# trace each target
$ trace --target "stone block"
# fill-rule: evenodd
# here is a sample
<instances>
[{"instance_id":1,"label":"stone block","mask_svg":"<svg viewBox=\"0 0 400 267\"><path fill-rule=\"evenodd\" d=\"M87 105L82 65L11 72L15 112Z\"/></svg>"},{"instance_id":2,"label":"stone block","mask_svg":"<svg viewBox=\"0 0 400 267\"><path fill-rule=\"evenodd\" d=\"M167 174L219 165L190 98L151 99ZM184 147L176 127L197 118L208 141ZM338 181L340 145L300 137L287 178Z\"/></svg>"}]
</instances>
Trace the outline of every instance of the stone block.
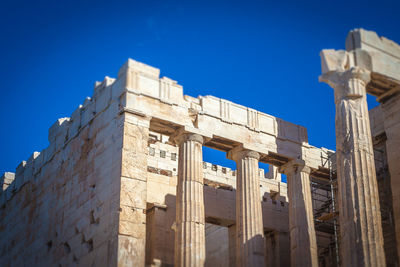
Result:
<instances>
[{"instance_id":1,"label":"stone block","mask_svg":"<svg viewBox=\"0 0 400 267\"><path fill-rule=\"evenodd\" d=\"M44 157L43 157L44 155L40 152L36 152L34 153L38 153L35 158L33 162L33 174L37 174L40 170L43 164Z\"/></svg>"},{"instance_id":2,"label":"stone block","mask_svg":"<svg viewBox=\"0 0 400 267\"><path fill-rule=\"evenodd\" d=\"M15 192L15 183L11 183L7 188L5 192L2 192L6 194L6 200L9 201L13 196Z\"/></svg>"},{"instance_id":3,"label":"stone block","mask_svg":"<svg viewBox=\"0 0 400 267\"><path fill-rule=\"evenodd\" d=\"M91 252L87 254L86 255L79 259L79 265L82 266L94 266L95 258L96 258L96 254L93 252Z\"/></svg>"},{"instance_id":4,"label":"stone block","mask_svg":"<svg viewBox=\"0 0 400 267\"><path fill-rule=\"evenodd\" d=\"M127 90L125 85L126 79L126 74L122 75L124 76L118 78L112 85L111 92L111 97L113 101L115 101L119 102L119 100L122 94Z\"/></svg>"},{"instance_id":5,"label":"stone block","mask_svg":"<svg viewBox=\"0 0 400 267\"><path fill-rule=\"evenodd\" d=\"M80 129L81 125L81 115L82 105L81 105L71 114L70 121L70 125L68 134L69 138L71 138L75 137L78 133Z\"/></svg>"},{"instance_id":6,"label":"stone block","mask_svg":"<svg viewBox=\"0 0 400 267\"><path fill-rule=\"evenodd\" d=\"M118 235L118 267L139 266L145 266L145 239L139 239L129 236Z\"/></svg>"},{"instance_id":7,"label":"stone block","mask_svg":"<svg viewBox=\"0 0 400 267\"><path fill-rule=\"evenodd\" d=\"M54 143L50 143L48 147L41 151L43 152L40 153L43 153L43 161L44 159L43 165L48 162L50 161L54 154L55 150L55 145Z\"/></svg>"},{"instance_id":8,"label":"stone block","mask_svg":"<svg viewBox=\"0 0 400 267\"><path fill-rule=\"evenodd\" d=\"M158 96L160 100L166 103L172 104L173 103L177 104L182 102L183 98L183 90L182 86L181 86L176 83L178 82L166 77L162 77L159 81L160 82L159 87L159 96Z\"/></svg>"},{"instance_id":9,"label":"stone block","mask_svg":"<svg viewBox=\"0 0 400 267\"><path fill-rule=\"evenodd\" d=\"M145 239L146 235L146 227L145 223L146 219L144 215L145 214L142 214L137 217L141 217L141 219L137 219L143 222L133 222L121 220L119 222L119 234L127 236L130 236L139 239ZM143 211L143 209L139 211L143 213Z\"/></svg>"},{"instance_id":10,"label":"stone block","mask_svg":"<svg viewBox=\"0 0 400 267\"><path fill-rule=\"evenodd\" d=\"M109 104L111 100L111 95L112 81L115 79L112 79L106 76L104 82L103 80L102 84L96 87L94 95L95 109L96 114L102 112Z\"/></svg>"},{"instance_id":11,"label":"stone block","mask_svg":"<svg viewBox=\"0 0 400 267\"><path fill-rule=\"evenodd\" d=\"M0 181L0 194L13 182L15 178L15 174L10 172L6 172L1 176Z\"/></svg>"},{"instance_id":12,"label":"stone block","mask_svg":"<svg viewBox=\"0 0 400 267\"><path fill-rule=\"evenodd\" d=\"M48 137L49 142L52 143L56 141L56 139L59 135L63 135L65 139L66 134L67 135L69 124L69 118L65 117L66 118L61 118L59 119L50 127Z\"/></svg>"},{"instance_id":13,"label":"stone block","mask_svg":"<svg viewBox=\"0 0 400 267\"><path fill-rule=\"evenodd\" d=\"M102 119L105 121L103 122L110 122L118 116L120 111L119 103L116 101L111 101L108 107L103 111L104 113L104 115Z\"/></svg>"},{"instance_id":14,"label":"stone block","mask_svg":"<svg viewBox=\"0 0 400 267\"><path fill-rule=\"evenodd\" d=\"M109 244L107 243L103 243L100 247L96 248L95 253L96 255L94 261L93 266L115 266L109 260Z\"/></svg>"},{"instance_id":15,"label":"stone block","mask_svg":"<svg viewBox=\"0 0 400 267\"><path fill-rule=\"evenodd\" d=\"M92 120L95 113L95 104L91 99L90 97L87 97L84 102L81 112L81 120L80 125L81 123L81 128L85 126Z\"/></svg>"},{"instance_id":16,"label":"stone block","mask_svg":"<svg viewBox=\"0 0 400 267\"><path fill-rule=\"evenodd\" d=\"M150 125L150 121L148 116L141 118L131 114L127 114L125 118L127 123L135 124L136 125L143 128L148 129ZM134 118L135 117L137 118Z\"/></svg>"},{"instance_id":17,"label":"stone block","mask_svg":"<svg viewBox=\"0 0 400 267\"><path fill-rule=\"evenodd\" d=\"M24 179L24 174L27 161L26 163L26 161L22 161L17 167L16 170L15 177L21 177L19 178Z\"/></svg>"},{"instance_id":18,"label":"stone block","mask_svg":"<svg viewBox=\"0 0 400 267\"><path fill-rule=\"evenodd\" d=\"M146 208L146 182L140 180L123 177L121 179L121 205L129 206L133 208L144 209Z\"/></svg>"},{"instance_id":19,"label":"stone block","mask_svg":"<svg viewBox=\"0 0 400 267\"><path fill-rule=\"evenodd\" d=\"M322 73L328 73L334 71L340 70L344 71L346 69L346 65L348 62L348 53L344 50L340 50L326 49L321 51L320 55L321 59L321 65Z\"/></svg>"},{"instance_id":20,"label":"stone block","mask_svg":"<svg viewBox=\"0 0 400 267\"><path fill-rule=\"evenodd\" d=\"M4 203L5 204L7 200L6 192L4 189L0 194L0 207L3 207ZM1 223L0 225L1 227Z\"/></svg>"},{"instance_id":21,"label":"stone block","mask_svg":"<svg viewBox=\"0 0 400 267\"><path fill-rule=\"evenodd\" d=\"M134 60L132 59L128 59L120 69L118 73L118 78L121 76L126 74L127 72L132 71L144 74L147 76L151 77L156 78L158 79L160 74L160 70L154 67L145 64Z\"/></svg>"}]
</instances>

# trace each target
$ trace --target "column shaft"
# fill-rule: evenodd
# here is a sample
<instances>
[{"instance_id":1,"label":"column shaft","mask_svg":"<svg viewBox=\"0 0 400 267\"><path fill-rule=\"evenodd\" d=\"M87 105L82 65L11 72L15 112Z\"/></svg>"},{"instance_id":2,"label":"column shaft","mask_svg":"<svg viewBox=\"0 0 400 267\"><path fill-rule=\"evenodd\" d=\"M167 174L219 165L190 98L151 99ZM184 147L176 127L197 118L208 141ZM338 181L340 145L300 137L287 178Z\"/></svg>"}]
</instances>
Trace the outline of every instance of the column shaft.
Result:
<instances>
[{"instance_id":1,"label":"column shaft","mask_svg":"<svg viewBox=\"0 0 400 267\"><path fill-rule=\"evenodd\" d=\"M318 266L318 256L315 230L314 225L313 211L310 182L310 168L296 162L290 162L281 167L281 168L287 177L289 204L289 220L290 240L291 266Z\"/></svg>"},{"instance_id":2,"label":"column shaft","mask_svg":"<svg viewBox=\"0 0 400 267\"><path fill-rule=\"evenodd\" d=\"M195 134L183 134L178 138L179 146L178 178L176 200L176 222L175 245L175 266L204 266L205 258L205 218L204 211L203 188L202 150L203 138L199 135Z\"/></svg>"},{"instance_id":3,"label":"column shaft","mask_svg":"<svg viewBox=\"0 0 400 267\"><path fill-rule=\"evenodd\" d=\"M236 225L237 229L236 252L236 267L247 266L264 266L264 245L263 228L262 213L260 193L260 184L258 172L259 167L258 164L259 154L255 152L244 150L236 153L237 170L236 207Z\"/></svg>"},{"instance_id":4,"label":"column shaft","mask_svg":"<svg viewBox=\"0 0 400 267\"><path fill-rule=\"evenodd\" d=\"M366 99L366 85L369 80L369 73L359 68L352 68L348 71L328 73L322 76L323 80L327 81L335 90L336 122L336 131L338 190L340 220L341 250L341 261L343 266L385 266L380 208L372 142L368 109Z\"/></svg>"}]
</instances>

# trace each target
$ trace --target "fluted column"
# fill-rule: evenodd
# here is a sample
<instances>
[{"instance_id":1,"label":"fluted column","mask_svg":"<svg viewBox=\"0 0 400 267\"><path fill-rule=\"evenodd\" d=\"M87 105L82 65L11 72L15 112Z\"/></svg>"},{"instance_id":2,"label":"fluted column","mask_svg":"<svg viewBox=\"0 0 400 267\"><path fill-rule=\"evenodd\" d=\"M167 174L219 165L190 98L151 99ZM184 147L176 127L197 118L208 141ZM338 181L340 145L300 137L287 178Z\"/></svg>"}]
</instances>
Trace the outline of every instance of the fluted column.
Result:
<instances>
[{"instance_id":1,"label":"fluted column","mask_svg":"<svg viewBox=\"0 0 400 267\"><path fill-rule=\"evenodd\" d=\"M341 253L341 261L343 266L386 266L383 245L383 240L379 199L375 168L369 116L366 99L366 85L370 79L370 73L358 67L353 67L347 70L330 71L322 75L320 79L333 87L335 95L336 117L336 138L339 211L340 215Z\"/></svg>"},{"instance_id":2,"label":"fluted column","mask_svg":"<svg viewBox=\"0 0 400 267\"><path fill-rule=\"evenodd\" d=\"M235 160L237 165L236 207L236 267L254 266L252 267L264 266L264 241L263 230L262 211L260 193L260 184L258 172L259 168L258 164L259 156L258 152L237 149L230 152L230 157Z\"/></svg>"},{"instance_id":3,"label":"fluted column","mask_svg":"<svg viewBox=\"0 0 400 267\"><path fill-rule=\"evenodd\" d=\"M176 200L176 221L175 244L175 267L186 266L204 266L205 258L205 218L204 211L203 188L202 150L203 137L197 134L184 133L176 138L179 145L178 178Z\"/></svg>"},{"instance_id":4,"label":"fluted column","mask_svg":"<svg viewBox=\"0 0 400 267\"><path fill-rule=\"evenodd\" d=\"M289 221L291 266L318 266L318 256L315 230L314 225L313 211L310 182L310 168L304 165L304 162L299 160L293 160L280 167L281 172L287 175L287 179L289 203Z\"/></svg>"}]
</instances>

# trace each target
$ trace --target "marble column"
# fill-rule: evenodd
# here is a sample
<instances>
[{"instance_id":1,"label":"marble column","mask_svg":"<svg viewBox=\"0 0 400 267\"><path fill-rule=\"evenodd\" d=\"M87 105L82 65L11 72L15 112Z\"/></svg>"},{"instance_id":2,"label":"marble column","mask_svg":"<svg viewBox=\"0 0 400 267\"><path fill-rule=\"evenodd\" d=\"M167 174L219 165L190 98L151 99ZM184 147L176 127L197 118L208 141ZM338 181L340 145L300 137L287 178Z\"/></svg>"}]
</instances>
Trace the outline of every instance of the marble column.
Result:
<instances>
[{"instance_id":1,"label":"marble column","mask_svg":"<svg viewBox=\"0 0 400 267\"><path fill-rule=\"evenodd\" d=\"M184 133L176 138L179 145L178 178L176 200L176 221L175 244L175 267L186 266L191 267L200 266L204 266L205 258L205 221L203 191L203 179L202 152L203 136L196 134Z\"/></svg>"},{"instance_id":2,"label":"marble column","mask_svg":"<svg viewBox=\"0 0 400 267\"><path fill-rule=\"evenodd\" d=\"M340 220L341 262L342 266L386 266L385 261L380 209L372 142L369 116L366 98L366 86L370 79L370 73L366 70L356 66L346 70L329 71L321 76L320 80L326 82L334 89L336 112L336 144L338 187L338 196Z\"/></svg>"},{"instance_id":3,"label":"marble column","mask_svg":"<svg viewBox=\"0 0 400 267\"><path fill-rule=\"evenodd\" d=\"M262 212L260 192L260 184L258 172L259 168L258 164L259 156L257 152L241 149L235 149L228 154L231 159L235 160L237 165L236 186L236 267L254 266L252 267L264 266L264 244Z\"/></svg>"},{"instance_id":4,"label":"marble column","mask_svg":"<svg viewBox=\"0 0 400 267\"><path fill-rule=\"evenodd\" d=\"M304 165L304 162L299 160L293 160L280 167L281 171L282 172L287 175L288 194L289 202L289 221L291 266L318 266L318 256L315 230L314 225L313 209L312 202L310 182L310 168Z\"/></svg>"}]
</instances>

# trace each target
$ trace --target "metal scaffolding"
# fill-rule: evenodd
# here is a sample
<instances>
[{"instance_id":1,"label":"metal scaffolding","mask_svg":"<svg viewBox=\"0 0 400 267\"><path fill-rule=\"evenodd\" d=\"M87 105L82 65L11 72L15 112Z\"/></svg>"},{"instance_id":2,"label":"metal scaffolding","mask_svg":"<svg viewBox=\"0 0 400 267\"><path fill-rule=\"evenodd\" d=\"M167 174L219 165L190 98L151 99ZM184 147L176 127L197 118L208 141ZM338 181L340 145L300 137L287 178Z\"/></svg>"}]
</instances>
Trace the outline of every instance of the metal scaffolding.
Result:
<instances>
[{"instance_id":1,"label":"metal scaffolding","mask_svg":"<svg viewBox=\"0 0 400 267\"><path fill-rule=\"evenodd\" d=\"M336 203L337 182L336 175L336 171L333 162L334 153L329 153L326 155L321 154L321 159L324 167L329 170L329 175L326 179L316 178L311 175L311 191L312 195L313 209L315 228L317 236L318 254L320 266L339 266L339 236L338 213Z\"/></svg>"}]
</instances>

